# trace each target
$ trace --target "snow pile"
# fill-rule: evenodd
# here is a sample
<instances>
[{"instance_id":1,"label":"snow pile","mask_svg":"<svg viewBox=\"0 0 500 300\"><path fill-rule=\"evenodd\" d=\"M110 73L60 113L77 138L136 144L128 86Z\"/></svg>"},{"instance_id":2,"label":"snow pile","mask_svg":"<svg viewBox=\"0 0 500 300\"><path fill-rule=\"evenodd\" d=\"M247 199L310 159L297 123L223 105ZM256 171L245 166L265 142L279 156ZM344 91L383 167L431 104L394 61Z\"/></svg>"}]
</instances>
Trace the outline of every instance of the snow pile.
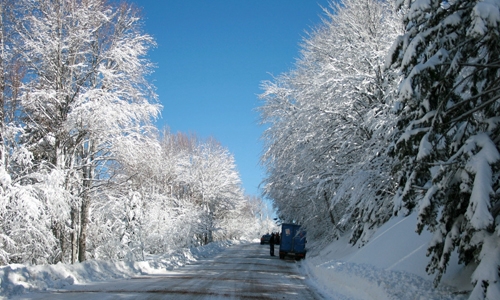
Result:
<instances>
[{"instance_id":1,"label":"snow pile","mask_svg":"<svg viewBox=\"0 0 500 300\"><path fill-rule=\"evenodd\" d=\"M89 260L83 263L71 264L42 265L34 266L18 265L12 264L0 268L0 297L8 297L26 292L41 291L51 289L59 289L69 285L123 278L128 278L139 275L151 274L155 274L174 269L183 266L188 263L207 257L213 256L221 252L228 247L239 241L227 241L225 242L216 242L200 247L187 249L183 249L162 255L154 256L148 256L145 261L120 261L114 262L94 260Z\"/></svg>"},{"instance_id":2,"label":"snow pile","mask_svg":"<svg viewBox=\"0 0 500 300\"><path fill-rule=\"evenodd\" d=\"M473 268L459 265L456 252L451 259L446 273L443 277L441 283L437 288L432 287L434 277L425 273L425 267L430 259L426 256L427 246L430 239L431 233L424 231L421 235L415 234L416 214L405 217L395 218L384 224L364 247L360 248L348 244L347 239L335 241L319 251L313 251L309 253L309 257L301 263L313 284L326 295L335 299L467 299L472 288L470 278Z\"/></svg>"}]
</instances>

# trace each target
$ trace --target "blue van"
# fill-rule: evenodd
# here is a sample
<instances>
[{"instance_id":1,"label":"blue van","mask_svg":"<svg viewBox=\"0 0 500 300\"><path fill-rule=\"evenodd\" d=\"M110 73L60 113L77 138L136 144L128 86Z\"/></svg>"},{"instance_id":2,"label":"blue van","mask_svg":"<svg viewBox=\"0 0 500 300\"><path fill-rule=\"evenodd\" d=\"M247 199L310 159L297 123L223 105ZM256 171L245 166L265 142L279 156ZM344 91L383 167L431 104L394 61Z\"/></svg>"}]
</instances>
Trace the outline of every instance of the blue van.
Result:
<instances>
[{"instance_id":1,"label":"blue van","mask_svg":"<svg viewBox=\"0 0 500 300\"><path fill-rule=\"evenodd\" d=\"M301 230L301 226L296 224L282 224L281 241L279 249L279 255L280 259L284 259L287 256L291 256L298 260L306 257L306 250L305 246L306 242L306 232L303 230Z\"/></svg>"}]
</instances>

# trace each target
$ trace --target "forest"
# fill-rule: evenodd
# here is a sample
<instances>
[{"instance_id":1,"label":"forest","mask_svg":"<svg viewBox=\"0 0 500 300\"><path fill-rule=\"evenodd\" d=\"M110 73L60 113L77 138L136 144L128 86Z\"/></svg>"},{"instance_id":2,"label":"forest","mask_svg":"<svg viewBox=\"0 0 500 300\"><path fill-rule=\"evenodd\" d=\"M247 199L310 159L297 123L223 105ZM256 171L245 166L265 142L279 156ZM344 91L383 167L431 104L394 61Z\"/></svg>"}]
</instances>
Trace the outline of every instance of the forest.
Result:
<instances>
[{"instance_id":1,"label":"forest","mask_svg":"<svg viewBox=\"0 0 500 300\"><path fill-rule=\"evenodd\" d=\"M263 183L264 195L272 199L280 219L287 222L298 222L307 228L309 237L326 244L348 235L352 244L361 247L368 242L375 230L394 216L417 214L416 233L428 230L432 235L427 252L429 259L426 271L435 275L434 285L438 285L453 253L458 253L460 263L475 268L470 281L474 288L469 299L500 299L500 293L500 68L500 0L470 1L403 0L391 1L363 0L330 1L330 7L325 8L322 23L312 30L302 42L300 55L293 69L262 83L260 114L262 122L266 127L263 137L265 144L261 160L267 174Z\"/></svg>"},{"instance_id":2,"label":"forest","mask_svg":"<svg viewBox=\"0 0 500 300\"><path fill-rule=\"evenodd\" d=\"M0 263L48 264L81 262L90 259L113 260L141 260L147 254L154 254L241 237L249 232L256 234L273 222L263 215L265 205L259 197L244 195L233 155L214 138L200 139L195 134L173 133L155 128L154 123L161 110L154 87L147 79L155 65L147 58L148 51L155 46L154 38L143 32L140 11L131 4L100 0L0 0L0 114ZM240 225L246 224L246 233Z\"/></svg>"}]
</instances>

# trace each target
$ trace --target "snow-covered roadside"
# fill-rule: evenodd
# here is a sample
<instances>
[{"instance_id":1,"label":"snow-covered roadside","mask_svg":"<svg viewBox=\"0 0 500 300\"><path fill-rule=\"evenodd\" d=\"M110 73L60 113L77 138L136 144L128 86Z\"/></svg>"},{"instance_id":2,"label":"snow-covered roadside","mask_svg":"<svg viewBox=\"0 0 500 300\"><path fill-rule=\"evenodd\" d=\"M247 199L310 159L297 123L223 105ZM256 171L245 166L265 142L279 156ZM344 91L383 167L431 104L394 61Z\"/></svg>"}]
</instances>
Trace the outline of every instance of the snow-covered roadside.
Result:
<instances>
[{"instance_id":1,"label":"snow-covered roadside","mask_svg":"<svg viewBox=\"0 0 500 300\"><path fill-rule=\"evenodd\" d=\"M195 248L185 249L158 256L148 256L145 261L138 262L124 261L114 262L94 260L90 260L82 263L72 264L40 265L41 266L10 265L0 268L0 298L3 299L29 291L41 291L49 289L57 289L74 284L78 284L123 278L128 278L139 275L152 274L157 274L177 268L191 262L207 257L213 256L221 252L230 246L241 242L237 241L228 241L224 242L215 242L208 245Z\"/></svg>"},{"instance_id":2,"label":"snow-covered roadside","mask_svg":"<svg viewBox=\"0 0 500 300\"><path fill-rule=\"evenodd\" d=\"M349 246L346 240L337 240L320 251L309 253L307 259L300 263L301 268L309 277L312 285L316 286L323 294L335 299L467 299L471 286L469 282L471 271L458 264L458 259L454 256L450 261L447 272L438 288L433 288L433 276L426 274L425 267L428 260L426 256L427 244L430 236L427 232L420 235L415 234L416 215L411 215L404 218L396 218L390 221L380 228L368 244L361 248Z\"/></svg>"},{"instance_id":3,"label":"snow-covered roadside","mask_svg":"<svg viewBox=\"0 0 500 300\"><path fill-rule=\"evenodd\" d=\"M415 233L416 216L412 215L404 218L394 218L379 229L368 244L360 248L350 246L346 239L336 241L322 249L309 252L307 259L301 261L298 266L307 276L309 283L329 299L456 299L460 300L468 298L468 291L472 289L469 280L472 271L457 264L457 256L451 258L447 273L443 277L442 284L434 290L432 282L433 276L426 274L425 267L428 259L425 255L430 234L426 232L421 235ZM43 266L10 265L0 268L0 299L29 291L39 291L62 288L68 285L131 277L148 274L158 274L206 257L212 257L240 241L215 242L202 247L177 251L160 256L151 256L142 262L113 262L92 260L77 264L62 264Z\"/></svg>"}]
</instances>

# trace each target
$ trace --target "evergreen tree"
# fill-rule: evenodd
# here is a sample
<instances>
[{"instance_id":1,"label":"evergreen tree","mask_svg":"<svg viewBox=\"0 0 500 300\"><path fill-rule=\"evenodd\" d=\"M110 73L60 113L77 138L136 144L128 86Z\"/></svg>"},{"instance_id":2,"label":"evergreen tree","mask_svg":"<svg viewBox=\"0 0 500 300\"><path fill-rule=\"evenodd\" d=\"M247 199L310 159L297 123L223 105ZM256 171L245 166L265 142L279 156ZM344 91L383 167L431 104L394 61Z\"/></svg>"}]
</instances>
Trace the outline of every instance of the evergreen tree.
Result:
<instances>
[{"instance_id":1,"label":"evergreen tree","mask_svg":"<svg viewBox=\"0 0 500 300\"><path fill-rule=\"evenodd\" d=\"M435 235L428 250L431 259L427 267L427 272L436 273L435 284L439 281L447 266L451 253L456 249L463 264L479 263L471 280L475 286L470 299L500 299L499 269L500 265L500 227L498 222L500 203L500 2L495 0L477 1L431 1L400 1L400 7L404 14L406 33L398 38L389 55L389 63L401 68L404 76L399 92L399 117L398 126L401 131L397 144L397 156L400 161L395 167L399 188L396 200L397 207L407 211L416 208L418 212L417 230L419 234L426 226Z\"/></svg>"}]
</instances>

